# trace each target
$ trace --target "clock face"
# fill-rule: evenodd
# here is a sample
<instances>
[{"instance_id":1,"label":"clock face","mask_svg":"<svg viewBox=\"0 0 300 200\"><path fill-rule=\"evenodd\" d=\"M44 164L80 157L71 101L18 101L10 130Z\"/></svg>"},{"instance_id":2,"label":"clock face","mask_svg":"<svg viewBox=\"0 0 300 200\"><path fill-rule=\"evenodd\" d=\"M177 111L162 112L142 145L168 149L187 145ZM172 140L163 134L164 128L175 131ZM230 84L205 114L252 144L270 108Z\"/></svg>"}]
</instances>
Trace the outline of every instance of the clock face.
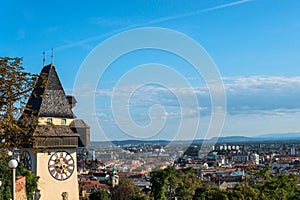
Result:
<instances>
[{"instance_id":1,"label":"clock face","mask_svg":"<svg viewBox=\"0 0 300 200\"><path fill-rule=\"evenodd\" d=\"M48 164L48 170L52 177L60 181L63 181L69 178L72 174L74 170L75 165L74 160L70 154L68 152L64 151L56 151L50 158Z\"/></svg>"},{"instance_id":2,"label":"clock face","mask_svg":"<svg viewBox=\"0 0 300 200\"><path fill-rule=\"evenodd\" d=\"M25 151L21 157L21 161L24 163L24 167L29 170L32 170L32 161L30 153L27 151Z\"/></svg>"}]
</instances>

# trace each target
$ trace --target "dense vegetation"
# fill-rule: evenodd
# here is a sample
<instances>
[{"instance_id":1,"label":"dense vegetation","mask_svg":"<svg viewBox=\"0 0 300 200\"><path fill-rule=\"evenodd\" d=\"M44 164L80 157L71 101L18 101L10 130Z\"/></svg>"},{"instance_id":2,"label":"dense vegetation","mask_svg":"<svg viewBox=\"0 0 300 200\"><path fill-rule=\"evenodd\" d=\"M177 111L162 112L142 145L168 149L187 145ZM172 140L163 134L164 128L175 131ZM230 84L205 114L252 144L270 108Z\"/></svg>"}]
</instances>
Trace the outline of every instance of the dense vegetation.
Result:
<instances>
[{"instance_id":1,"label":"dense vegetation","mask_svg":"<svg viewBox=\"0 0 300 200\"><path fill-rule=\"evenodd\" d=\"M0 57L0 148L3 155L7 149L19 148L23 146L24 142L30 142L32 138L31 136L32 132L32 128L36 125L37 121L35 117L24 112L25 106L31 91L32 91L36 79L36 75L26 72L22 64L22 59L18 58ZM22 120L19 119L22 115Z\"/></svg>"},{"instance_id":2,"label":"dense vegetation","mask_svg":"<svg viewBox=\"0 0 300 200\"><path fill-rule=\"evenodd\" d=\"M9 159L0 158L0 166L1 170L0 177L2 184L0 188L0 199L11 199L12 183L12 171L9 167L8 165ZM20 163L17 168L16 175L19 176L25 176L26 178L26 191L28 199L29 200L31 200L35 191L37 190L37 186L39 177L34 176L33 172L28 170L27 169L23 167L22 163Z\"/></svg>"},{"instance_id":3,"label":"dense vegetation","mask_svg":"<svg viewBox=\"0 0 300 200\"><path fill-rule=\"evenodd\" d=\"M219 187L208 182L201 181L195 172L191 169L176 170L175 167L168 167L168 168L155 171L151 173L151 182L152 184L151 193L146 194L141 191L141 189L134 185L132 181L127 179L122 180L119 186L112 189L109 194L105 191L96 191L92 193L90 199L93 200L105 199L122 200L140 200L155 199L165 200L169 199L188 200L267 200L293 200L300 199L300 191L297 185L298 179L298 175L288 174L280 174L271 176L268 168L265 170L255 172L255 176L246 183L239 183L233 188L225 190L220 189Z\"/></svg>"},{"instance_id":4,"label":"dense vegetation","mask_svg":"<svg viewBox=\"0 0 300 200\"><path fill-rule=\"evenodd\" d=\"M152 173L152 196L156 199L171 199L177 197L177 199L183 199L206 200L215 199L222 200L233 199L231 200L255 199L259 200L260 199L269 200L274 199L291 200L300 199L300 191L297 185L298 181L298 176L293 174L280 174L271 176L269 168L255 173L255 176L245 183L237 184L233 189L222 190L215 185L201 181L197 177L194 171L186 169L187 170L177 170L173 167L169 167L165 169L156 171Z\"/></svg>"},{"instance_id":5,"label":"dense vegetation","mask_svg":"<svg viewBox=\"0 0 300 200\"><path fill-rule=\"evenodd\" d=\"M11 199L12 175L12 170L8 167L9 153L7 152L14 152L17 148L21 154L24 143L33 143L32 131L37 123L37 118L25 111L26 103L35 83L36 75L26 72L22 64L22 59L20 58L0 57L0 166L1 170L0 177L2 184L0 188L0 199ZM20 163L17 169L17 176L26 176L26 191L29 200L32 199L34 192L37 188L38 177L34 176L33 172L26 169Z\"/></svg>"}]
</instances>

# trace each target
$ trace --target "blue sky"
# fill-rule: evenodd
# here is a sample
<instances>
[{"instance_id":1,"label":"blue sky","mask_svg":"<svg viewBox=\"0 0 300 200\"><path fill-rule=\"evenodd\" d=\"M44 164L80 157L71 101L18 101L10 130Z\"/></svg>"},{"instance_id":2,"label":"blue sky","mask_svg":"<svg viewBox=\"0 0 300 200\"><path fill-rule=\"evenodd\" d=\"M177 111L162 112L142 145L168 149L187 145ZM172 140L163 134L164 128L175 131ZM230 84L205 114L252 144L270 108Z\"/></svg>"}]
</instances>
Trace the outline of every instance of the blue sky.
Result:
<instances>
[{"instance_id":1,"label":"blue sky","mask_svg":"<svg viewBox=\"0 0 300 200\"><path fill-rule=\"evenodd\" d=\"M299 101L300 91L300 21L300 2L296 0L264 0L242 1L226 0L194 1L88 1L84 2L58 1L32 3L17 1L3 1L0 10L1 19L0 56L23 57L23 63L28 72L39 73L42 66L42 52L46 51L46 61L50 63L50 49L54 48L55 64L63 85L67 92L71 93L78 72L84 61L95 47L105 40L116 34L136 28L153 27L165 28L177 31L195 40L206 50L217 66L223 79L227 100L227 114L222 135L239 135L252 136L269 133L299 132L300 105ZM191 65L177 56L163 51L146 49L124 55L111 64L101 79L95 92L95 113L85 113L84 109L76 108L77 117L83 117L92 126L92 140L115 139L135 139L118 128L111 110L111 101L113 88L121 77L136 66L148 63L159 63L167 65L177 71L189 81L199 102L199 108L183 109L176 98L176 94L186 94L185 88L176 85L172 91L158 84L149 84L133 91L129 104L131 117L136 124L145 127L150 123L149 110L159 119L165 119L165 125L158 134L147 139L171 139L180 125L180 116L187 117L187 121L193 128L194 119L201 119L196 138L204 138L210 120L211 106L209 92L201 76L197 75ZM121 96L131 90L132 85L123 85L118 95ZM164 112L150 108L158 103L164 107ZM98 130L94 117L88 116L95 116L103 130ZM189 139L188 129L181 139ZM151 76L148 74L139 74L138 77ZM97 66L91 70L98 70Z\"/></svg>"}]
</instances>

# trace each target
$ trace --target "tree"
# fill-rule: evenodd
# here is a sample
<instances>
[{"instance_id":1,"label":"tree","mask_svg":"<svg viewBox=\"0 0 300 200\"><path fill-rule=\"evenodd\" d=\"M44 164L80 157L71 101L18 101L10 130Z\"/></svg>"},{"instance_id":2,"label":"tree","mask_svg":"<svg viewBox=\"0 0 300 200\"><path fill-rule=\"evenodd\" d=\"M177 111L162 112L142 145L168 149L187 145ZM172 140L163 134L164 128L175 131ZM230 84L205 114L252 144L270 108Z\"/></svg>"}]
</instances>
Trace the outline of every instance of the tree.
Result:
<instances>
[{"instance_id":1,"label":"tree","mask_svg":"<svg viewBox=\"0 0 300 200\"><path fill-rule=\"evenodd\" d=\"M152 183L151 190L151 195L155 198L153 199L157 199L166 200L167 199L166 194L166 189L168 181L167 180L168 175L167 174L164 169L161 169L151 172L151 185Z\"/></svg>"},{"instance_id":2,"label":"tree","mask_svg":"<svg viewBox=\"0 0 300 200\"><path fill-rule=\"evenodd\" d=\"M103 190L99 189L101 190L97 190L91 193L89 197L90 200L108 200L110 199L108 194L107 191Z\"/></svg>"},{"instance_id":3,"label":"tree","mask_svg":"<svg viewBox=\"0 0 300 200\"><path fill-rule=\"evenodd\" d=\"M227 195L230 200L263 200L267 198L263 195L261 195L260 191L254 188L247 184L243 185L244 184L238 184L232 189L227 190Z\"/></svg>"},{"instance_id":4,"label":"tree","mask_svg":"<svg viewBox=\"0 0 300 200\"><path fill-rule=\"evenodd\" d=\"M226 194L226 191L223 191L216 186L212 185L208 185L204 190L200 189L196 190L196 193L194 198L192 199L197 200L227 200L229 199Z\"/></svg>"},{"instance_id":5,"label":"tree","mask_svg":"<svg viewBox=\"0 0 300 200\"><path fill-rule=\"evenodd\" d=\"M257 171L256 175L260 178L266 179L270 178L271 171L270 173L271 169L270 165L269 167L268 165L265 169Z\"/></svg>"},{"instance_id":6,"label":"tree","mask_svg":"<svg viewBox=\"0 0 300 200\"><path fill-rule=\"evenodd\" d=\"M178 170L174 167L166 167L168 168L158 170L151 173L151 181L152 185L151 189L151 193L154 199L171 199L175 198L182 199L192 199L194 195L197 188L202 187L202 183L196 175L192 168L182 169L184 170Z\"/></svg>"},{"instance_id":7,"label":"tree","mask_svg":"<svg viewBox=\"0 0 300 200\"><path fill-rule=\"evenodd\" d=\"M192 199L195 194L197 188L202 187L202 183L192 170L188 170L190 171L183 171L182 176L177 188L176 189L176 197L179 199L185 200L189 200Z\"/></svg>"},{"instance_id":8,"label":"tree","mask_svg":"<svg viewBox=\"0 0 300 200\"><path fill-rule=\"evenodd\" d=\"M168 167L164 169L160 169L151 173L151 183L152 185L151 190L152 196L156 199L166 200L167 198L171 199L174 195L176 187L178 183L178 176L179 174L175 167Z\"/></svg>"},{"instance_id":9,"label":"tree","mask_svg":"<svg viewBox=\"0 0 300 200\"><path fill-rule=\"evenodd\" d=\"M300 191L297 185L298 180L298 176L293 174L278 174L278 175L271 177L266 181L262 183L256 185L256 187L264 193L268 198L273 199L281 199L292 200L300 199Z\"/></svg>"},{"instance_id":10,"label":"tree","mask_svg":"<svg viewBox=\"0 0 300 200\"><path fill-rule=\"evenodd\" d=\"M149 197L143 193L139 187L134 184L133 183L131 179L122 179L120 182L120 184L111 190L112 200L145 200L149 199Z\"/></svg>"},{"instance_id":11,"label":"tree","mask_svg":"<svg viewBox=\"0 0 300 200\"><path fill-rule=\"evenodd\" d=\"M300 199L300 191L298 185L297 187L298 180L298 176L294 174L283 174L271 175L270 170L272 169L269 167L265 168L267 169L257 171L256 174L255 172L256 176L255 182L254 180L250 180L251 185L252 187L260 192L261 199L288 199L286 200L293 199Z\"/></svg>"},{"instance_id":12,"label":"tree","mask_svg":"<svg viewBox=\"0 0 300 200\"><path fill-rule=\"evenodd\" d=\"M11 170L8 165L8 160L0 159L0 169L1 167L0 179L2 182L2 184L0 188L0 198L1 200L6 199L10 199L11 197L12 182L11 181L12 177L12 173Z\"/></svg>"},{"instance_id":13,"label":"tree","mask_svg":"<svg viewBox=\"0 0 300 200\"><path fill-rule=\"evenodd\" d=\"M12 194L11 195L12 183L12 171L9 167L8 164L8 160L10 159L6 159L0 158L0 166L1 170L0 179L2 182L2 184L0 188L0 199L10 199ZM33 194L37 189L37 185L39 177L34 176L33 172L28 170L25 168L20 164L17 168L17 176L26 176L26 190L27 198L28 200L32 200Z\"/></svg>"},{"instance_id":14,"label":"tree","mask_svg":"<svg viewBox=\"0 0 300 200\"><path fill-rule=\"evenodd\" d=\"M18 147L18 148L22 147L23 143L31 141L32 127L37 124L37 119L33 116L28 114L27 116L24 110L27 99L34 85L36 79L36 75L26 72L22 66L22 59L18 58L0 57L0 125L0 149L8 149ZM19 120L21 116L22 116L22 120Z\"/></svg>"},{"instance_id":15,"label":"tree","mask_svg":"<svg viewBox=\"0 0 300 200\"><path fill-rule=\"evenodd\" d=\"M167 168L163 170L165 171L167 178L167 188L166 195L168 199L171 199L176 196L176 189L181 181L183 173L181 172L183 171L178 170L177 171L175 167L167 167Z\"/></svg>"},{"instance_id":16,"label":"tree","mask_svg":"<svg viewBox=\"0 0 300 200\"><path fill-rule=\"evenodd\" d=\"M19 170L19 174L23 176L26 176L26 188L27 198L28 200L32 200L33 198L34 193L38 188L38 183L39 177L34 175L34 173L32 171L28 170L22 166L20 166L18 172Z\"/></svg>"}]
</instances>

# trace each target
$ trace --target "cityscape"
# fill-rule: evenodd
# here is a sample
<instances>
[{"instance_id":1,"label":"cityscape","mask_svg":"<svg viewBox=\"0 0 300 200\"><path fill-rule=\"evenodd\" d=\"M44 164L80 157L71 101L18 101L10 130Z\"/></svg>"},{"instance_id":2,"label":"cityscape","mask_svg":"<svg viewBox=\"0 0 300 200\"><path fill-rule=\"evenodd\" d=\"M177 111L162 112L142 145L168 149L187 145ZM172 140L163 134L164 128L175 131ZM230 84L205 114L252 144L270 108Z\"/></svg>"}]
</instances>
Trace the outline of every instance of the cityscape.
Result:
<instances>
[{"instance_id":1,"label":"cityscape","mask_svg":"<svg viewBox=\"0 0 300 200\"><path fill-rule=\"evenodd\" d=\"M295 200L300 199L300 55L300 23L300 0L242 0L186 1L180 0L86 1L54 1L48 2L3 1L1 5L0 73L0 200Z\"/></svg>"},{"instance_id":2,"label":"cityscape","mask_svg":"<svg viewBox=\"0 0 300 200\"><path fill-rule=\"evenodd\" d=\"M194 143L186 150L183 144L177 143L172 147L168 147L166 141L162 142L157 141L145 142L142 141L131 144L129 140L126 145L118 146L103 142L92 142L89 150L83 148L79 150L78 155L79 185L81 198L98 189L109 190L107 183L112 179L113 170L117 169L118 179L130 179L145 192L150 194L151 186L151 172L159 169L163 169L172 166L179 170L181 169L192 168L200 179L216 186L223 190L231 189L240 184L249 184L250 180L254 180L259 177L255 172L269 168L271 175L286 174L295 174L299 178L300 158L300 143L298 139L281 138L284 139L279 141L271 138L257 139L253 139L253 141L242 140L238 137L232 137L225 142L209 143L205 150L200 151L202 142ZM297 182L300 187L300 179Z\"/></svg>"}]
</instances>

